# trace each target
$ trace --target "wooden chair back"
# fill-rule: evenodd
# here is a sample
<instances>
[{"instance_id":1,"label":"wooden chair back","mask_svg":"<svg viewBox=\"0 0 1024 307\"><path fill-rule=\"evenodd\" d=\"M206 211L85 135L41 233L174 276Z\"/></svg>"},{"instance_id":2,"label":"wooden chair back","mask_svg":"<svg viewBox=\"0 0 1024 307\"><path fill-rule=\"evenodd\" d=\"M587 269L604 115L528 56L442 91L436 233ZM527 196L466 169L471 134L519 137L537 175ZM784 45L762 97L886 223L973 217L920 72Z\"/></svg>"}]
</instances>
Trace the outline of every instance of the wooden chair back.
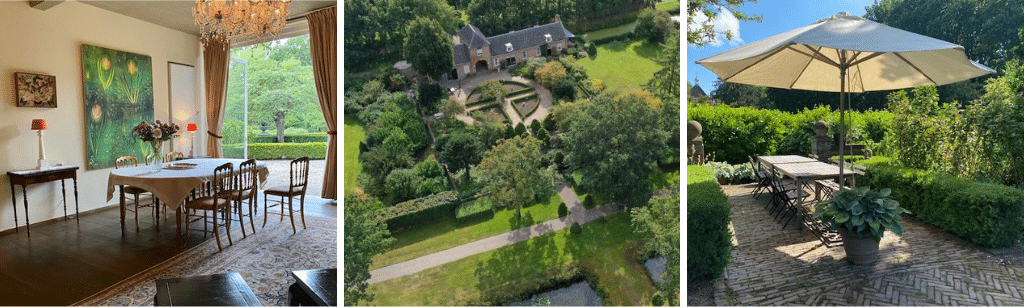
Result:
<instances>
[{"instance_id":1,"label":"wooden chair back","mask_svg":"<svg viewBox=\"0 0 1024 307\"><path fill-rule=\"evenodd\" d=\"M291 161L290 166L290 178L289 176L290 187L294 190L301 187L301 191L304 193L308 182L309 166L309 157L301 157Z\"/></svg>"},{"instance_id":2,"label":"wooden chair back","mask_svg":"<svg viewBox=\"0 0 1024 307\"><path fill-rule=\"evenodd\" d=\"M171 162L183 159L184 157L183 153L175 151L171 151L171 152L166 153L164 157L164 162Z\"/></svg>"},{"instance_id":3,"label":"wooden chair back","mask_svg":"<svg viewBox=\"0 0 1024 307\"><path fill-rule=\"evenodd\" d=\"M138 159L133 156L121 156L115 160L115 169L118 169L126 167L134 167L138 166Z\"/></svg>"},{"instance_id":4,"label":"wooden chair back","mask_svg":"<svg viewBox=\"0 0 1024 307\"><path fill-rule=\"evenodd\" d=\"M228 162L221 165L216 168L215 167L213 179L210 183L211 187L210 192L212 192L211 196L216 195L220 195L224 191L230 190L233 186L233 182L234 182L232 174L234 168L232 163Z\"/></svg>"},{"instance_id":5,"label":"wooden chair back","mask_svg":"<svg viewBox=\"0 0 1024 307\"><path fill-rule=\"evenodd\" d=\"M256 160L250 159L240 163L235 181L235 189L243 191L246 190L251 190L255 191L256 187L257 187L258 173L256 165Z\"/></svg>"}]
</instances>

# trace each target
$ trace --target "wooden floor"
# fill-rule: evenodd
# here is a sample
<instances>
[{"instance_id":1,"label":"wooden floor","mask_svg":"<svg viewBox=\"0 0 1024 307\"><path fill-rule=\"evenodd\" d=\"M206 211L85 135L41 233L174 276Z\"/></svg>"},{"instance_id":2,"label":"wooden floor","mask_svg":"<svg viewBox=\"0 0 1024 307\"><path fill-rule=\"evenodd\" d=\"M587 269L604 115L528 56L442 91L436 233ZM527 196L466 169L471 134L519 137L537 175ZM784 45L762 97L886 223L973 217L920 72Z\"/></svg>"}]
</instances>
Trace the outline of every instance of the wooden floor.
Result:
<instances>
[{"instance_id":1,"label":"wooden floor","mask_svg":"<svg viewBox=\"0 0 1024 307\"><path fill-rule=\"evenodd\" d=\"M198 232L190 233L187 238L177 237L174 223L174 212L169 212L157 227L150 207L141 209L139 220L140 228L136 230L134 224L134 215L128 211L126 221L127 232L122 238L118 206L114 206L82 215L77 224L74 219L49 223L43 223L31 226L31 237L27 236L23 224L19 232L0 235L0 305L69 305L163 261L204 241L203 234ZM337 206L321 199L306 197L306 215L337 218ZM258 213L263 215L261 198ZM260 230L261 221L256 223L256 231ZM280 212L278 208L271 208L271 212Z\"/></svg>"}]
</instances>

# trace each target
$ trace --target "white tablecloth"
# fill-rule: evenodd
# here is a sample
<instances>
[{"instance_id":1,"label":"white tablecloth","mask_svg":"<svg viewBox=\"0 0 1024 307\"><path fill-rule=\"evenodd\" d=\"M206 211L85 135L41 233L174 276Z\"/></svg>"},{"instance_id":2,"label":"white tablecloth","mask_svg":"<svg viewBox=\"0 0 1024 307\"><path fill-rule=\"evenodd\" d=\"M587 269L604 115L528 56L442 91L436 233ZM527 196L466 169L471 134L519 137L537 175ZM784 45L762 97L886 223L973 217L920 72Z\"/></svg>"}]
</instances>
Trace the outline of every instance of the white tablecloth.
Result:
<instances>
[{"instance_id":1,"label":"white tablecloth","mask_svg":"<svg viewBox=\"0 0 1024 307\"><path fill-rule=\"evenodd\" d=\"M236 171L241 163L246 160L240 159L189 159L166 163L164 166L174 163L191 163L196 164L195 168L183 170L167 169L156 170L152 165L146 165L112 170L108 177L107 201L113 199L115 187L121 185L128 185L140 188L152 193L165 205L172 210L177 210L194 189L212 180L214 169L222 164L230 162ZM265 183L269 172L265 163L257 161L257 167L261 188Z\"/></svg>"}]
</instances>

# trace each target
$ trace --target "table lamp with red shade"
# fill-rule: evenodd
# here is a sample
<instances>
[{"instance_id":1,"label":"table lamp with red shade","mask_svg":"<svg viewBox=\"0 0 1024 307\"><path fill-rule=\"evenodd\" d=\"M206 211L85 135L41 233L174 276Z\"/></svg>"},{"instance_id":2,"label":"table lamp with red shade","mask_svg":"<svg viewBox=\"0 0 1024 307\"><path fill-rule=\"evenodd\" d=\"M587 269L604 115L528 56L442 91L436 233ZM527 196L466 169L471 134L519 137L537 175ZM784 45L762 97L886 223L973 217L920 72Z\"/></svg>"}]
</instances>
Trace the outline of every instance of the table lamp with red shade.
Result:
<instances>
[{"instance_id":1,"label":"table lamp with red shade","mask_svg":"<svg viewBox=\"0 0 1024 307\"><path fill-rule=\"evenodd\" d=\"M193 123L189 123L186 128L191 134L191 142L190 153L190 157L195 157L194 152L194 137L195 133L198 129L197 124Z\"/></svg>"},{"instance_id":2,"label":"table lamp with red shade","mask_svg":"<svg viewBox=\"0 0 1024 307\"><path fill-rule=\"evenodd\" d=\"M31 130L37 131L39 139L39 158L37 168L40 170L44 170L49 168L49 165L46 159L45 154L45 149L43 140L43 136L44 132L47 128L46 119L33 119L31 123Z\"/></svg>"}]
</instances>

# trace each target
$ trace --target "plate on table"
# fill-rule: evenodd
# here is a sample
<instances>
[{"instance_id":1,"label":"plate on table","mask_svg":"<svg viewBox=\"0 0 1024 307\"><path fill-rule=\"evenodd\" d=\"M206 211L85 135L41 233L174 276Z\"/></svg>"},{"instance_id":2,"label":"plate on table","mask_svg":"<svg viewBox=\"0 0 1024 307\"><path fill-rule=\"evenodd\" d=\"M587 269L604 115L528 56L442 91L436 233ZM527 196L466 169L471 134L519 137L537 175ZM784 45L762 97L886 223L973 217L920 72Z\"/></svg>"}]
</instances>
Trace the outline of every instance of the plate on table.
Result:
<instances>
[{"instance_id":1,"label":"plate on table","mask_svg":"<svg viewBox=\"0 0 1024 307\"><path fill-rule=\"evenodd\" d=\"M197 167L197 165L192 163L168 163L163 166L164 169L175 170L185 170L192 169Z\"/></svg>"}]
</instances>

